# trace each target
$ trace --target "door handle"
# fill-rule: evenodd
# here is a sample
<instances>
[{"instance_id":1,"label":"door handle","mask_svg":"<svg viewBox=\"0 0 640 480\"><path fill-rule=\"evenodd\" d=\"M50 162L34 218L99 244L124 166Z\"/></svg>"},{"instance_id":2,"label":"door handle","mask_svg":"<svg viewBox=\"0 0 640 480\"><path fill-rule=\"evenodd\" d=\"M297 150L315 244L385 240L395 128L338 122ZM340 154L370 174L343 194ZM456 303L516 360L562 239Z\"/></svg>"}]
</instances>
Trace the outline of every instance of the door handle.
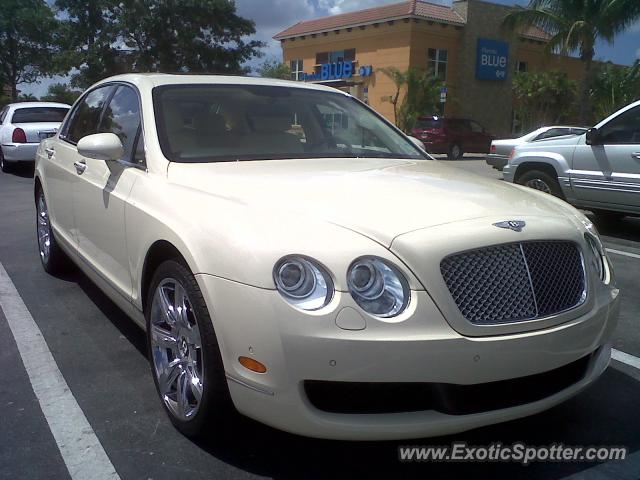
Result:
<instances>
[{"instance_id":1,"label":"door handle","mask_svg":"<svg viewBox=\"0 0 640 480\"><path fill-rule=\"evenodd\" d=\"M54 155L55 151L53 148L46 148L45 151L48 157L49 158L50 158Z\"/></svg>"},{"instance_id":2,"label":"door handle","mask_svg":"<svg viewBox=\"0 0 640 480\"><path fill-rule=\"evenodd\" d=\"M76 170L78 175L79 175L83 174L86 169L87 166L85 162L83 161L77 161L73 163Z\"/></svg>"},{"instance_id":3,"label":"door handle","mask_svg":"<svg viewBox=\"0 0 640 480\"><path fill-rule=\"evenodd\" d=\"M640 160L640 152L635 152L631 154L631 157L636 159Z\"/></svg>"}]
</instances>

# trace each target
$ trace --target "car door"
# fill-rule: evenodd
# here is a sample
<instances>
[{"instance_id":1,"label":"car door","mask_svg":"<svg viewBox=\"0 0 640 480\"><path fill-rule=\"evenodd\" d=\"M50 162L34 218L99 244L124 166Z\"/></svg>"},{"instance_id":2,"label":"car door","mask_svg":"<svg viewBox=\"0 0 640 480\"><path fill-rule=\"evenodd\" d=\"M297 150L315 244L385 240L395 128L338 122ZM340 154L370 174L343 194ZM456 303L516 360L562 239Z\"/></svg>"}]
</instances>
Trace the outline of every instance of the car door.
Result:
<instances>
[{"instance_id":1,"label":"car door","mask_svg":"<svg viewBox=\"0 0 640 480\"><path fill-rule=\"evenodd\" d=\"M57 236L69 246L75 249L77 245L77 238L74 221L74 205L72 195L74 187L78 180L78 172L74 163L78 160L76 144L78 140L84 136L97 132L98 123L105 103L114 87L106 86L97 88L86 93L81 100L77 103L60 130L59 135L46 140L45 151L46 158L42 165L43 175L46 180L45 190L51 222Z\"/></svg>"},{"instance_id":2,"label":"car door","mask_svg":"<svg viewBox=\"0 0 640 480\"><path fill-rule=\"evenodd\" d=\"M80 173L74 191L75 220L78 237L78 253L98 273L125 297L130 298L132 286L126 243L125 224L125 205L137 177L145 172L134 161L135 149L141 130L140 103L137 91L133 87L126 85L118 85L104 110L98 128L98 133L114 133L121 139L125 153L120 161L106 161L84 157L79 159L85 166L84 171Z\"/></svg>"},{"instance_id":3,"label":"car door","mask_svg":"<svg viewBox=\"0 0 640 480\"><path fill-rule=\"evenodd\" d=\"M482 153L488 153L489 151L491 141L491 137L486 133L484 128L478 123L470 119L469 123L471 143L473 146L473 150L468 150L469 152Z\"/></svg>"},{"instance_id":4,"label":"car door","mask_svg":"<svg viewBox=\"0 0 640 480\"><path fill-rule=\"evenodd\" d=\"M622 112L598 127L599 140L592 145L586 144L586 136L582 136L574 154L572 174L572 185L577 197L582 200L615 206L620 206L636 210L640 209L640 105L622 111Z\"/></svg>"}]
</instances>

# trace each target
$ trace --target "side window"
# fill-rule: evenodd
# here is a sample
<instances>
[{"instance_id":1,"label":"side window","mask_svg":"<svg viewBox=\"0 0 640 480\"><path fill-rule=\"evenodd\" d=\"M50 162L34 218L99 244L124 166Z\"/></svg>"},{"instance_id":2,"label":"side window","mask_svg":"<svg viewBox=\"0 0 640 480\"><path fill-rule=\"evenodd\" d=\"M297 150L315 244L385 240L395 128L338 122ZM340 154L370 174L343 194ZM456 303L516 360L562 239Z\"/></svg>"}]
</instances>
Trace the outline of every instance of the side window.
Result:
<instances>
[{"instance_id":1,"label":"side window","mask_svg":"<svg viewBox=\"0 0 640 480\"><path fill-rule=\"evenodd\" d=\"M125 86L119 86L113 96L104 112L98 129L99 133L114 133L119 137L123 145L125 153L124 159L128 161L132 159L132 155L140 123L140 111L137 93L131 87Z\"/></svg>"},{"instance_id":2,"label":"side window","mask_svg":"<svg viewBox=\"0 0 640 480\"><path fill-rule=\"evenodd\" d=\"M476 122L474 121L469 121L471 129L474 133L482 133L484 130L482 126Z\"/></svg>"},{"instance_id":3,"label":"side window","mask_svg":"<svg viewBox=\"0 0 640 480\"><path fill-rule=\"evenodd\" d=\"M73 113L70 115L69 120L61 133L61 137L73 143L77 143L82 137L92 134L97 133L101 115L104 105L113 89L113 86L105 86L94 90L87 94L81 102L77 106Z\"/></svg>"},{"instance_id":4,"label":"side window","mask_svg":"<svg viewBox=\"0 0 640 480\"><path fill-rule=\"evenodd\" d=\"M640 144L640 105L627 111L619 115L605 125L600 130L600 134L603 144Z\"/></svg>"},{"instance_id":5,"label":"side window","mask_svg":"<svg viewBox=\"0 0 640 480\"><path fill-rule=\"evenodd\" d=\"M9 108L10 107L6 106L0 111L0 124L3 124Z\"/></svg>"}]
</instances>

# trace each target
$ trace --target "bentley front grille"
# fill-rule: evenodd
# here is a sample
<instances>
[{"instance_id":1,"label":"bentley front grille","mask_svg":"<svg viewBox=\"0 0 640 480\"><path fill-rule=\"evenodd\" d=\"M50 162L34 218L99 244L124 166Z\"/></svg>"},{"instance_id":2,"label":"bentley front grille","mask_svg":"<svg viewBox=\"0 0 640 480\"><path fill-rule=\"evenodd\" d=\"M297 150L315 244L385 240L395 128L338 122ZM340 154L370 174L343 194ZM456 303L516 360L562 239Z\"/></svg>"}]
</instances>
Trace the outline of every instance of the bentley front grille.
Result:
<instances>
[{"instance_id":1,"label":"bentley front grille","mask_svg":"<svg viewBox=\"0 0 640 480\"><path fill-rule=\"evenodd\" d=\"M586 280L583 259L577 244L567 241L532 241L486 247L451 255L443 259L440 266L444 280L459 310L468 321L476 325L503 324L538 319L573 309L586 300Z\"/></svg>"}]
</instances>

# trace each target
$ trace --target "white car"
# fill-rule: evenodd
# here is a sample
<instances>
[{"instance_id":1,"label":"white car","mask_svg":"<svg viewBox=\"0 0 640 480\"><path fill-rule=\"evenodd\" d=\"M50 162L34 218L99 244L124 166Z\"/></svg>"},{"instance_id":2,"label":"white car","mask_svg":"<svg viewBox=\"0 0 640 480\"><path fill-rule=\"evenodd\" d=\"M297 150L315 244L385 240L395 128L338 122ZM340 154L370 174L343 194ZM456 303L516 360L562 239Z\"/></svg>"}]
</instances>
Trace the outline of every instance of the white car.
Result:
<instances>
[{"instance_id":1,"label":"white car","mask_svg":"<svg viewBox=\"0 0 640 480\"><path fill-rule=\"evenodd\" d=\"M616 220L628 215L640 216L640 101L636 101L609 116L580 136L551 138L519 146L513 149L509 163L503 169L504 181L522 184L556 196L579 208L591 210L604 221Z\"/></svg>"},{"instance_id":2,"label":"white car","mask_svg":"<svg viewBox=\"0 0 640 480\"><path fill-rule=\"evenodd\" d=\"M587 129L582 127L562 126L545 126L537 129L517 138L493 140L490 147L490 152L486 158L486 163L494 168L501 171L507 163L512 150L517 146L545 139L563 136L580 135L585 133Z\"/></svg>"},{"instance_id":3,"label":"white car","mask_svg":"<svg viewBox=\"0 0 640 480\"><path fill-rule=\"evenodd\" d=\"M328 87L254 78L150 74L116 76L94 85L78 101L56 136L43 141L37 154L34 188L40 256L45 269L52 273L67 266L69 257L147 333L151 369L161 401L172 422L186 435L218 434L233 410L278 428L307 436L354 440L411 438L447 434L530 415L562 402L591 384L607 368L619 299L609 262L594 226L578 211L558 199L530 189L472 175L434 161L412 140L352 96Z\"/></svg>"},{"instance_id":4,"label":"white car","mask_svg":"<svg viewBox=\"0 0 640 480\"><path fill-rule=\"evenodd\" d=\"M51 102L25 102L9 104L0 110L0 168L4 173L14 164L20 162L34 162L37 147L41 140L55 135L62 121L70 109L69 105Z\"/></svg>"}]
</instances>

